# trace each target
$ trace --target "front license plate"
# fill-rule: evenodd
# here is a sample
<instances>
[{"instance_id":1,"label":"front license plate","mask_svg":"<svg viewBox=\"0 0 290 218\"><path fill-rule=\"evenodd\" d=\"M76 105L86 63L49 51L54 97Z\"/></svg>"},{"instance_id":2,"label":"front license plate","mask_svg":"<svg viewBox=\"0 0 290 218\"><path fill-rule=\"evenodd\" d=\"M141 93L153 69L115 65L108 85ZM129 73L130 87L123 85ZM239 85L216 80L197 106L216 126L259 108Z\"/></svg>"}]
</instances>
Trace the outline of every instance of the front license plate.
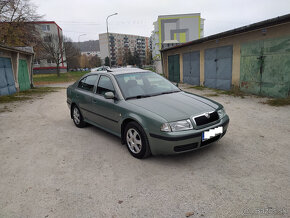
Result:
<instances>
[{"instance_id":1,"label":"front license plate","mask_svg":"<svg viewBox=\"0 0 290 218\"><path fill-rule=\"evenodd\" d=\"M223 127L221 126L213 129L210 129L206 131L205 130L202 134L202 141L204 141L216 136L223 133Z\"/></svg>"}]
</instances>

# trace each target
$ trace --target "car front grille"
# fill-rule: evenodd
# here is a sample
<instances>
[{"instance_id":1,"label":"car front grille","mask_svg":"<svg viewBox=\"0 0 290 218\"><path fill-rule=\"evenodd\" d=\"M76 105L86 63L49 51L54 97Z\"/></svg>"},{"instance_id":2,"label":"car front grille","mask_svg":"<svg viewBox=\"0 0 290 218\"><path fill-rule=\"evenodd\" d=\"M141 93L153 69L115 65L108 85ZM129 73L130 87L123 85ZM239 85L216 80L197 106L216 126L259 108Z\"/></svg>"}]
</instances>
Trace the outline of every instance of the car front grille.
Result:
<instances>
[{"instance_id":1,"label":"car front grille","mask_svg":"<svg viewBox=\"0 0 290 218\"><path fill-rule=\"evenodd\" d=\"M196 126L200 126L208 124L216 121L219 120L219 116L217 112L215 111L210 113L209 112L209 117L206 117L205 114L203 114L199 116L193 118L195 122Z\"/></svg>"}]
</instances>

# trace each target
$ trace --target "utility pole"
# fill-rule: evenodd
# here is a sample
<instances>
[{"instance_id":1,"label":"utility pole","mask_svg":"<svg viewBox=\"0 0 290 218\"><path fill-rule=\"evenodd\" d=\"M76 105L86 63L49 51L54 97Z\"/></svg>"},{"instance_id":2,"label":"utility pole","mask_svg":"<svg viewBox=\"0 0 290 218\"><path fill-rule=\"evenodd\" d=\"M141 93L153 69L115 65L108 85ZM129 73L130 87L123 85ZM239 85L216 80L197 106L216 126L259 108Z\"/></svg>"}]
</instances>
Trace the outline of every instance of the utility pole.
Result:
<instances>
[{"instance_id":1,"label":"utility pole","mask_svg":"<svg viewBox=\"0 0 290 218\"><path fill-rule=\"evenodd\" d=\"M108 45L108 49L109 61L109 67L111 67L111 62L110 47L109 38L108 23L108 18L112 16L116 15L119 13L116 13L109 15L106 19L107 34Z\"/></svg>"}]
</instances>

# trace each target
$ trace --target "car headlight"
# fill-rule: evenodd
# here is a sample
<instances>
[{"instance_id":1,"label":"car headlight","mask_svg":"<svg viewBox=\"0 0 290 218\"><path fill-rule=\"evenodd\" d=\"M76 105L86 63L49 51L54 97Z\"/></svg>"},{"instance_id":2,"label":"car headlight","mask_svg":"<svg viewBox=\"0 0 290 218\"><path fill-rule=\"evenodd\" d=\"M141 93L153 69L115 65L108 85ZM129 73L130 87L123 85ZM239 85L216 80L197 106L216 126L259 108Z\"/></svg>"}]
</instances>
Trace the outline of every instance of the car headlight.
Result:
<instances>
[{"instance_id":1,"label":"car headlight","mask_svg":"<svg viewBox=\"0 0 290 218\"><path fill-rule=\"evenodd\" d=\"M220 119L222 119L226 114L225 109L223 108L217 111L218 114Z\"/></svg>"},{"instance_id":2,"label":"car headlight","mask_svg":"<svg viewBox=\"0 0 290 218\"><path fill-rule=\"evenodd\" d=\"M193 129L192 123L191 123L190 119L186 119L188 120L175 121L177 122L164 123L161 127L161 131L167 132L174 131L172 132L179 131L188 130Z\"/></svg>"}]
</instances>

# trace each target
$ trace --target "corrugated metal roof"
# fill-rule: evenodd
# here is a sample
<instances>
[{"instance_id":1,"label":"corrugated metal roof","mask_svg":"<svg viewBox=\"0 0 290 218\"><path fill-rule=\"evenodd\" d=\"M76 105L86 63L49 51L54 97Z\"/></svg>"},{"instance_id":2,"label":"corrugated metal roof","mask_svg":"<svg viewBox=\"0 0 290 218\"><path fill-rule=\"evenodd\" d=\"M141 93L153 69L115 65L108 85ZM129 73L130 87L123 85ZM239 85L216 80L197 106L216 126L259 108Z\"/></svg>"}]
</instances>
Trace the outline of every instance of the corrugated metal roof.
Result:
<instances>
[{"instance_id":1,"label":"corrugated metal roof","mask_svg":"<svg viewBox=\"0 0 290 218\"><path fill-rule=\"evenodd\" d=\"M259 29L265 28L276 25L285 23L290 22L290 14L286 14L288 15L279 16L275 18L270 19L255 23L241 27L230 30L199 39L184 43L183 44L160 50L161 52L179 48L204 42L217 39L220 38L231 36Z\"/></svg>"},{"instance_id":2,"label":"corrugated metal roof","mask_svg":"<svg viewBox=\"0 0 290 218\"><path fill-rule=\"evenodd\" d=\"M29 51L27 50L27 46L24 50L24 48L17 48L8 46L1 44L0 45L0 50L1 48L5 50L17 52L25 54L33 55L35 53L31 51Z\"/></svg>"}]
</instances>

